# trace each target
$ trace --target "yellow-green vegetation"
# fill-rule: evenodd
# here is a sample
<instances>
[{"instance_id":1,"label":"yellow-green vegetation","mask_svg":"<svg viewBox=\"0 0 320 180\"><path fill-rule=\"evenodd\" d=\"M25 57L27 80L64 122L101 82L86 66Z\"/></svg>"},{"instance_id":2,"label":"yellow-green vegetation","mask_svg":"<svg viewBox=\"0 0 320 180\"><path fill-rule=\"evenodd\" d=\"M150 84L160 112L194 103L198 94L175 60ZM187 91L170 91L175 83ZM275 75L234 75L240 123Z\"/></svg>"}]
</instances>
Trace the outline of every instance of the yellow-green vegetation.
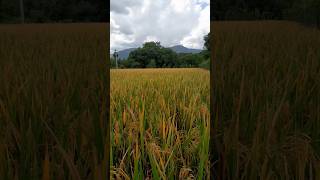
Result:
<instances>
[{"instance_id":1,"label":"yellow-green vegetation","mask_svg":"<svg viewBox=\"0 0 320 180\"><path fill-rule=\"evenodd\" d=\"M216 22L211 24L213 51L213 95L213 120L214 124L213 133L213 161L215 161L213 175L217 179L320 179L320 49L320 31L291 22L273 21L266 21L256 22Z\"/></svg>"},{"instance_id":2,"label":"yellow-green vegetation","mask_svg":"<svg viewBox=\"0 0 320 180\"><path fill-rule=\"evenodd\" d=\"M38 24L29 25L0 25L0 179L106 179L107 150L106 145L107 140L106 127L106 98L108 81L107 76L108 28L107 24Z\"/></svg>"},{"instance_id":3,"label":"yellow-green vegetation","mask_svg":"<svg viewBox=\"0 0 320 180\"><path fill-rule=\"evenodd\" d=\"M209 124L209 71L200 69L126 69L122 70L111 70L111 98L110 102L111 124L111 174L114 179L185 179L194 177L198 179L209 179Z\"/></svg>"}]
</instances>

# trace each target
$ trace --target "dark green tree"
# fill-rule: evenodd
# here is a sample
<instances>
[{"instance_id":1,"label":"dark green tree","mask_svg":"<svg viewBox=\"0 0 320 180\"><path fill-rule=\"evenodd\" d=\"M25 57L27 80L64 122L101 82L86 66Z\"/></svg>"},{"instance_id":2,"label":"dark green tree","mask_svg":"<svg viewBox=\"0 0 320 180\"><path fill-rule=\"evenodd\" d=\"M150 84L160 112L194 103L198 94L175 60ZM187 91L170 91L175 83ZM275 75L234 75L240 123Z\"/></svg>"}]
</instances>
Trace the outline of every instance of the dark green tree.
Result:
<instances>
[{"instance_id":1,"label":"dark green tree","mask_svg":"<svg viewBox=\"0 0 320 180\"><path fill-rule=\"evenodd\" d=\"M161 46L160 42L147 42L143 44L142 48L139 48L129 53L128 62L129 63L131 64L135 62L135 65L141 67L141 68L145 68L149 65L151 60L154 60L155 64L155 67L173 67L175 66L175 62L174 62L177 56L175 52L168 48L165 48Z\"/></svg>"},{"instance_id":2,"label":"dark green tree","mask_svg":"<svg viewBox=\"0 0 320 180\"><path fill-rule=\"evenodd\" d=\"M210 47L210 37L211 39L210 31L206 36L205 34L204 41L204 45L205 49L210 51L211 50Z\"/></svg>"},{"instance_id":3,"label":"dark green tree","mask_svg":"<svg viewBox=\"0 0 320 180\"><path fill-rule=\"evenodd\" d=\"M147 68L155 68L156 67L156 63L154 59L151 59L147 66Z\"/></svg>"},{"instance_id":4,"label":"dark green tree","mask_svg":"<svg viewBox=\"0 0 320 180\"><path fill-rule=\"evenodd\" d=\"M180 54L178 58L179 67L199 67L200 64L204 61L204 57L200 54Z\"/></svg>"}]
</instances>

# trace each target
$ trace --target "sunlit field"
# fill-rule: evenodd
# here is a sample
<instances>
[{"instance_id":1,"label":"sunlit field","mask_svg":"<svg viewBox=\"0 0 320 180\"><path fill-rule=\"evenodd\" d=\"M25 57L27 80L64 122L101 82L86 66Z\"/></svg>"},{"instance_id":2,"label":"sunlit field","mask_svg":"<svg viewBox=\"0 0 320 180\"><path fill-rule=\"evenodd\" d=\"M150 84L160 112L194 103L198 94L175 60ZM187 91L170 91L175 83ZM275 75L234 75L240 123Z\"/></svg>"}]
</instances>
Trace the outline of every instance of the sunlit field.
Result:
<instances>
[{"instance_id":1,"label":"sunlit field","mask_svg":"<svg viewBox=\"0 0 320 180\"><path fill-rule=\"evenodd\" d=\"M106 179L107 150L106 105L106 98L108 81L107 76L108 28L107 24L28 24L24 25L0 25L0 179L28 179L36 180L41 179L45 180L52 179Z\"/></svg>"},{"instance_id":2,"label":"sunlit field","mask_svg":"<svg viewBox=\"0 0 320 180\"><path fill-rule=\"evenodd\" d=\"M213 178L224 179L320 179L320 48L320 30L304 26L294 22L276 21L252 21L250 22L219 22L211 23L213 51L213 88L212 95L214 99L212 112L214 125L213 132L213 157L214 167Z\"/></svg>"},{"instance_id":3,"label":"sunlit field","mask_svg":"<svg viewBox=\"0 0 320 180\"><path fill-rule=\"evenodd\" d=\"M205 179L209 179L209 169L208 165L209 147L209 82L209 71L201 69L120 69L118 70L111 70L111 105L110 109L111 117L111 176L115 179L185 179L190 178Z\"/></svg>"}]
</instances>

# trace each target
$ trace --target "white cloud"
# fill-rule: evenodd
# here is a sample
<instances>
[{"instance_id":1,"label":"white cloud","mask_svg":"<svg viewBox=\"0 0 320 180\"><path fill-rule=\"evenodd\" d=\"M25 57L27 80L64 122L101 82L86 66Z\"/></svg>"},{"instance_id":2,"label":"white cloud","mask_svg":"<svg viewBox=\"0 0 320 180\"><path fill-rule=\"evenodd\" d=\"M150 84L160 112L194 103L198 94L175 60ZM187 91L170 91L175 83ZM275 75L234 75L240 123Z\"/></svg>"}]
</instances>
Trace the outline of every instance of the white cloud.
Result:
<instances>
[{"instance_id":1,"label":"white cloud","mask_svg":"<svg viewBox=\"0 0 320 180\"><path fill-rule=\"evenodd\" d=\"M160 41L163 46L171 46L181 44L190 48L203 48L203 36L209 32L210 28L210 15L209 0L111 0L111 11L110 15L111 39L111 52L115 49L120 50L128 48L141 46L143 42L157 40L155 41Z\"/></svg>"},{"instance_id":2,"label":"white cloud","mask_svg":"<svg viewBox=\"0 0 320 180\"><path fill-rule=\"evenodd\" d=\"M201 11L198 21L198 25L191 31L191 33L182 40L181 43L182 44L188 47L197 48L202 47L204 43L203 37L207 34L208 34L208 29L210 29L210 24L207 22L210 22L210 8L211 7L207 6ZM200 40L199 38L200 36Z\"/></svg>"}]
</instances>

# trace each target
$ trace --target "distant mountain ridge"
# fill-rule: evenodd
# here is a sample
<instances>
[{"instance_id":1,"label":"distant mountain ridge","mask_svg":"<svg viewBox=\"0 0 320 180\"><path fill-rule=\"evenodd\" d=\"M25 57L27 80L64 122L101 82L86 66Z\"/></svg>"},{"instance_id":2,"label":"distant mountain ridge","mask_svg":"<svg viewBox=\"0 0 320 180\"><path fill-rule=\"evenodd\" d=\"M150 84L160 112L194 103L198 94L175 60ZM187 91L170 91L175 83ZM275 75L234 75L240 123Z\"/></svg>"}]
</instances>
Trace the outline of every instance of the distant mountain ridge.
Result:
<instances>
[{"instance_id":1,"label":"distant mountain ridge","mask_svg":"<svg viewBox=\"0 0 320 180\"><path fill-rule=\"evenodd\" d=\"M196 54L194 53L199 53L203 50L200 49L197 49L187 48L182 45L175 45L177 46L168 47L177 53L191 53ZM118 50L118 55L120 59L127 59L130 53L131 52L135 50L136 49L138 48L128 48L130 49L126 49L119 51ZM113 55L111 54L110 54L111 56Z\"/></svg>"},{"instance_id":2,"label":"distant mountain ridge","mask_svg":"<svg viewBox=\"0 0 320 180\"><path fill-rule=\"evenodd\" d=\"M199 53L203 50L200 49L197 49L187 48L182 45L175 45L177 46L170 47L168 47L177 53Z\"/></svg>"}]
</instances>

